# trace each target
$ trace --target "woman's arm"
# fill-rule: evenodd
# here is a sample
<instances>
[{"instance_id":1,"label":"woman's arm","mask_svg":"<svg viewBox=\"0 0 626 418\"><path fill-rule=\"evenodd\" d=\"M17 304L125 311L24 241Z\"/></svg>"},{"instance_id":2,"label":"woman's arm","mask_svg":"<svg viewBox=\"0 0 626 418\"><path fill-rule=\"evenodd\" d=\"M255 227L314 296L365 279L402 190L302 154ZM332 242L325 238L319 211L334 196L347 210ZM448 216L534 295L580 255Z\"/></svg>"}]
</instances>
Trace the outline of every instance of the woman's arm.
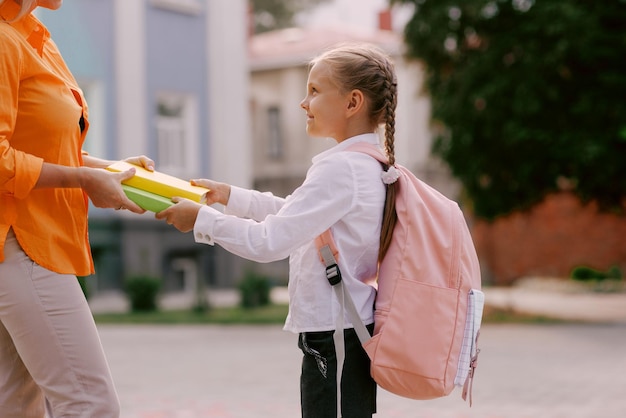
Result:
<instances>
[{"instance_id":1,"label":"woman's arm","mask_svg":"<svg viewBox=\"0 0 626 418\"><path fill-rule=\"evenodd\" d=\"M127 197L124 192L121 186L121 182L134 176L136 170L132 169L122 172L114 173L100 168L82 167L71 167L48 163L44 162L37 182L34 189L47 188L82 188L96 207L104 208L127 209L136 213L144 213L145 211Z\"/></svg>"},{"instance_id":2,"label":"woman's arm","mask_svg":"<svg viewBox=\"0 0 626 418\"><path fill-rule=\"evenodd\" d=\"M88 155L84 155L83 160L85 165L81 167L70 167L44 162L35 188L82 188L96 207L105 208L127 209L137 214L146 212L126 196L121 186L121 182L134 176L136 170L132 169L124 172L116 173L103 170L113 162ZM149 170L153 170L154 161L143 155L136 157L129 157L123 161L142 166Z\"/></svg>"}]
</instances>

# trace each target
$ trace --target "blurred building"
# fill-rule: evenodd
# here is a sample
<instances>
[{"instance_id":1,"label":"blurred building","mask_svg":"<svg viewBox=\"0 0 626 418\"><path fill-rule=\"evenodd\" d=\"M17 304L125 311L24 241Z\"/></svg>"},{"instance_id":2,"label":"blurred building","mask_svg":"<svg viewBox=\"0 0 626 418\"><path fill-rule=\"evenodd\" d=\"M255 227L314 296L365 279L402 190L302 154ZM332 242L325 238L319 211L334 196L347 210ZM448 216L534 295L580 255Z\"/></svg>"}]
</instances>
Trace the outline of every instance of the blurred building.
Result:
<instances>
[{"instance_id":1,"label":"blurred building","mask_svg":"<svg viewBox=\"0 0 626 418\"><path fill-rule=\"evenodd\" d=\"M84 92L89 104L91 123L85 149L94 155L113 160L140 154L148 155L157 162L157 170L186 179L206 177L244 187L252 187L285 197L302 183L314 155L334 145L334 140L307 137L305 130L305 114L299 104L305 94L309 60L328 47L343 41L372 42L388 52L395 62L399 86L399 97L396 122L396 160L452 198L457 197L458 187L451 179L443 165L431 156L430 104L427 95L422 91L423 71L418 62L405 60L402 36L391 30L390 14L380 13L380 28L294 28L252 36L249 32L247 0L152 0L136 1L66 0L58 11L38 10L38 14L48 27ZM249 270L273 278L276 284L287 284L287 260L265 264L250 263L219 248L196 244L191 234L183 234L154 218L152 213L140 215L91 207L90 234L97 274L87 280L91 293L122 289L124 279L136 275L148 275L163 278L165 292L194 291L200 284L215 287L232 287Z\"/></svg>"},{"instance_id":2,"label":"blurred building","mask_svg":"<svg viewBox=\"0 0 626 418\"><path fill-rule=\"evenodd\" d=\"M133 1L67 0L57 12L38 8L37 14L47 26L84 92L89 104L91 124L85 147L93 155L112 160L140 154L148 155L156 161L158 170L184 179L210 177L247 187L251 185L250 153L240 151L250 149L250 129L248 107L247 23L247 2L243 0L214 1L192 0L155 0ZM148 275L163 278L165 291L193 290L199 283L225 287L242 274L242 261L219 248L195 244L191 234L183 234L163 222L156 221L151 212L140 216L127 212L90 208L90 236L97 274L87 280L89 291L96 292L122 288L124 278L136 275Z\"/></svg>"}]
</instances>

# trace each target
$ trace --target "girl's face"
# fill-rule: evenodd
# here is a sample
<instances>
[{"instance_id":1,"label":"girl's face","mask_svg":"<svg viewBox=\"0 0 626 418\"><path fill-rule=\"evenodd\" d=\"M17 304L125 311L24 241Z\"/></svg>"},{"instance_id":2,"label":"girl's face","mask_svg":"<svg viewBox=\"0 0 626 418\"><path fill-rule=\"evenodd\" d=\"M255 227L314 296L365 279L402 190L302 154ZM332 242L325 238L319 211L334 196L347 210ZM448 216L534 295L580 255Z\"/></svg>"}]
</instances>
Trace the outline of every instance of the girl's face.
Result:
<instances>
[{"instance_id":1,"label":"girl's face","mask_svg":"<svg viewBox=\"0 0 626 418\"><path fill-rule=\"evenodd\" d=\"M349 95L341 92L339 89L332 81L328 65L323 62L318 62L311 69L308 77L307 88L307 95L299 105L306 111L307 117L306 131L310 136L317 137L328 137L333 138L339 142L347 138L346 132L347 124L347 120L345 112L349 103Z\"/></svg>"}]
</instances>

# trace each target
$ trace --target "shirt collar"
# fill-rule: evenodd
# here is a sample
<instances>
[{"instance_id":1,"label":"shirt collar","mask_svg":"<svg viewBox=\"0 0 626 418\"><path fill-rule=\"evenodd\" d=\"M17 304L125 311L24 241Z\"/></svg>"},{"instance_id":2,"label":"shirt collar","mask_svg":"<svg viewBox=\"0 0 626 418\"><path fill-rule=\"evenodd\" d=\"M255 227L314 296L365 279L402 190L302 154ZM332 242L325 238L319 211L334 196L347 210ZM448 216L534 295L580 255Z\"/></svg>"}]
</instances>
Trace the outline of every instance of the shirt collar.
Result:
<instances>
[{"instance_id":1,"label":"shirt collar","mask_svg":"<svg viewBox=\"0 0 626 418\"><path fill-rule=\"evenodd\" d=\"M375 133L366 133L349 138L337 144L331 148L327 150L320 153L313 157L312 162L315 163L325 158L330 155L344 150L353 144L360 142L364 142L380 146L380 142L379 135Z\"/></svg>"},{"instance_id":2,"label":"shirt collar","mask_svg":"<svg viewBox=\"0 0 626 418\"><path fill-rule=\"evenodd\" d=\"M44 43L50 38L50 33L42 23L31 13L23 17L16 21L8 23L17 30L38 53L41 57L43 50ZM6 21L10 21L19 13L20 7L14 0L5 0L0 6L0 17Z\"/></svg>"}]
</instances>

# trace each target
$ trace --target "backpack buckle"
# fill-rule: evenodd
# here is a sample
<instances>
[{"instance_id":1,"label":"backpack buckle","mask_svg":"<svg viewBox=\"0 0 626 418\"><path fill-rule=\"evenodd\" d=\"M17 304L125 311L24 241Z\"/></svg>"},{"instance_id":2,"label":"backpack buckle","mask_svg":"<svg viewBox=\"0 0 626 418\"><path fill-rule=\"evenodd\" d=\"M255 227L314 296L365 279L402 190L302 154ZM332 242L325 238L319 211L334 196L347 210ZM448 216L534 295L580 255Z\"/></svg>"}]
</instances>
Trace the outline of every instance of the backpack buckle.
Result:
<instances>
[{"instance_id":1,"label":"backpack buckle","mask_svg":"<svg viewBox=\"0 0 626 418\"><path fill-rule=\"evenodd\" d=\"M319 248L319 253L321 258L323 262L326 267L326 276L331 286L334 286L341 282L342 278L340 270L336 260L331 249L329 245L325 245Z\"/></svg>"},{"instance_id":2,"label":"backpack buckle","mask_svg":"<svg viewBox=\"0 0 626 418\"><path fill-rule=\"evenodd\" d=\"M341 273L337 264L333 264L327 267L326 268L326 276L331 286L334 286L341 282L342 278Z\"/></svg>"}]
</instances>

